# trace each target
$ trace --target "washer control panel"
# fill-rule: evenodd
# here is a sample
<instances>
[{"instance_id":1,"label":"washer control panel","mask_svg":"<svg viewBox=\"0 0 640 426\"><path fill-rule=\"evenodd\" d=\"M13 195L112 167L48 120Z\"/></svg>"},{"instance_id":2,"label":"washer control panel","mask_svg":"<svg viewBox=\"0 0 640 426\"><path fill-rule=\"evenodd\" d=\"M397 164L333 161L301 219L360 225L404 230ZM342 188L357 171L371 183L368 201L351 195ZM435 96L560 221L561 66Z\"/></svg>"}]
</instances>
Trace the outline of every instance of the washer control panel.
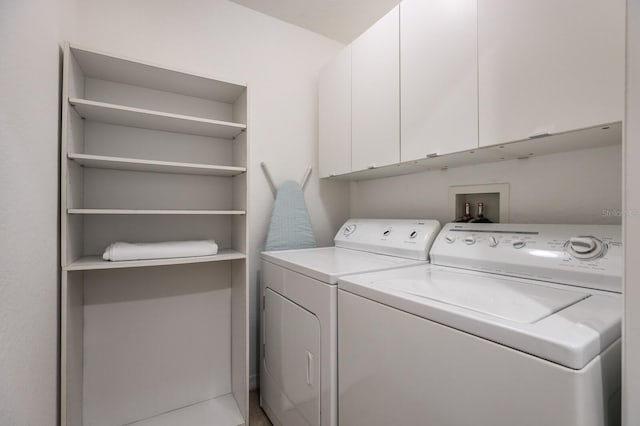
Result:
<instances>
[{"instance_id":1,"label":"washer control panel","mask_svg":"<svg viewBox=\"0 0 640 426\"><path fill-rule=\"evenodd\" d=\"M427 260L430 248L440 229L440 223L435 220L397 220L375 219L349 219L340 229L334 239L336 247L348 248L375 253L420 260Z\"/></svg>"},{"instance_id":2,"label":"washer control panel","mask_svg":"<svg viewBox=\"0 0 640 426\"><path fill-rule=\"evenodd\" d=\"M621 227L617 225L578 225L451 223L444 226L430 251L431 263L519 277L528 278L617 292L621 292L623 253L621 235Z\"/></svg>"}]
</instances>

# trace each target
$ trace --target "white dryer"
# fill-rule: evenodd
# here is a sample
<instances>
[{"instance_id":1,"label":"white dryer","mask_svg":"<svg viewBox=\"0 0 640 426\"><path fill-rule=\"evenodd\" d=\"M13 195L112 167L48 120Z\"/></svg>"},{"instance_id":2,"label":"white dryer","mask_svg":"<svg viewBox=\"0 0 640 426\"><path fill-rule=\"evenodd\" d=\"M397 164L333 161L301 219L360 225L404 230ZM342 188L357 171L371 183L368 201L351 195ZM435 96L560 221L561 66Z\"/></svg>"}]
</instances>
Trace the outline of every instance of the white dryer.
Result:
<instances>
[{"instance_id":1,"label":"white dryer","mask_svg":"<svg viewBox=\"0 0 640 426\"><path fill-rule=\"evenodd\" d=\"M610 426L620 424L621 324L622 309L621 282L623 252L620 226L479 224L447 224L430 251L431 264L403 269L390 273L382 272L350 276L339 280L339 420L341 426L433 425L442 426Z\"/></svg>"},{"instance_id":2,"label":"white dryer","mask_svg":"<svg viewBox=\"0 0 640 426\"><path fill-rule=\"evenodd\" d=\"M351 219L342 226L335 237L335 247L269 252L262 253L262 340L260 382L261 405L275 426L296 426L300 425L337 426L337 282L339 277L349 274L395 269L427 263L429 249L440 228L439 222L431 220L385 220Z\"/></svg>"}]
</instances>

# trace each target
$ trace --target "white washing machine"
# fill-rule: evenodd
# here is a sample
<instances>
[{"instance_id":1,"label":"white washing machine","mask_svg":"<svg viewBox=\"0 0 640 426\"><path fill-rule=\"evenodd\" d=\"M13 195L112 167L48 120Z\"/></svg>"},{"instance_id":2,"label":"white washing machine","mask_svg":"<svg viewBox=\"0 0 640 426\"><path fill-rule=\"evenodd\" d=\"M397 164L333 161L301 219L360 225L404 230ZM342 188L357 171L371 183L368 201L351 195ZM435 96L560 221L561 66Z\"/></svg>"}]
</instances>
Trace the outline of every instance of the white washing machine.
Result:
<instances>
[{"instance_id":1,"label":"white washing machine","mask_svg":"<svg viewBox=\"0 0 640 426\"><path fill-rule=\"evenodd\" d=\"M447 426L609 426L620 424L621 326L622 307L621 282L623 253L620 226L479 224L447 224L437 238L430 252L431 264L393 271L349 276L339 280L339 421L341 426L412 425Z\"/></svg>"},{"instance_id":2,"label":"white washing machine","mask_svg":"<svg viewBox=\"0 0 640 426\"><path fill-rule=\"evenodd\" d=\"M262 253L262 292L263 296L260 386L261 405L275 426L296 426L300 425L337 426L337 279L348 274L403 268L427 263L429 249L440 228L439 222L431 220L384 220L350 219L338 232L335 238L335 247L269 252Z\"/></svg>"}]
</instances>

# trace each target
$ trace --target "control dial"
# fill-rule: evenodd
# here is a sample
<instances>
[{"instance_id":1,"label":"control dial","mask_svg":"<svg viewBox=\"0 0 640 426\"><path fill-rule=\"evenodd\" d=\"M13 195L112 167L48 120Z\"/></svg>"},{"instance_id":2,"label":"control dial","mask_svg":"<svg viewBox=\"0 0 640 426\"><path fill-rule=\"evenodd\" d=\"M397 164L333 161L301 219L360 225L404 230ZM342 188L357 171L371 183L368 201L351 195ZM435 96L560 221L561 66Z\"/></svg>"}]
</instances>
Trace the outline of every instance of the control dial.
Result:
<instances>
[{"instance_id":1,"label":"control dial","mask_svg":"<svg viewBox=\"0 0 640 426\"><path fill-rule=\"evenodd\" d=\"M357 225L355 224L348 224L344 227L343 234L344 236L348 236L354 233L357 228Z\"/></svg>"},{"instance_id":2,"label":"control dial","mask_svg":"<svg viewBox=\"0 0 640 426\"><path fill-rule=\"evenodd\" d=\"M513 248L518 249L520 249L526 246L526 241L522 240L517 240L512 243Z\"/></svg>"},{"instance_id":3,"label":"control dial","mask_svg":"<svg viewBox=\"0 0 640 426\"><path fill-rule=\"evenodd\" d=\"M606 253L607 245L597 238L592 236L577 236L569 239L565 244L565 248L572 257L579 259L585 259L583 260L595 259L601 257Z\"/></svg>"},{"instance_id":4,"label":"control dial","mask_svg":"<svg viewBox=\"0 0 640 426\"><path fill-rule=\"evenodd\" d=\"M497 238L493 236L491 236L490 238L489 236L488 244L490 247L494 247L498 246L499 242Z\"/></svg>"},{"instance_id":5,"label":"control dial","mask_svg":"<svg viewBox=\"0 0 640 426\"><path fill-rule=\"evenodd\" d=\"M445 238L446 243L451 244L455 242L456 238L454 236L450 235L446 235Z\"/></svg>"},{"instance_id":6,"label":"control dial","mask_svg":"<svg viewBox=\"0 0 640 426\"><path fill-rule=\"evenodd\" d=\"M412 231L409 236L410 239L414 239L418 236L418 232L416 231Z\"/></svg>"},{"instance_id":7,"label":"control dial","mask_svg":"<svg viewBox=\"0 0 640 426\"><path fill-rule=\"evenodd\" d=\"M465 244L470 245L471 245L475 244L476 240L474 236L466 236L464 239Z\"/></svg>"}]
</instances>

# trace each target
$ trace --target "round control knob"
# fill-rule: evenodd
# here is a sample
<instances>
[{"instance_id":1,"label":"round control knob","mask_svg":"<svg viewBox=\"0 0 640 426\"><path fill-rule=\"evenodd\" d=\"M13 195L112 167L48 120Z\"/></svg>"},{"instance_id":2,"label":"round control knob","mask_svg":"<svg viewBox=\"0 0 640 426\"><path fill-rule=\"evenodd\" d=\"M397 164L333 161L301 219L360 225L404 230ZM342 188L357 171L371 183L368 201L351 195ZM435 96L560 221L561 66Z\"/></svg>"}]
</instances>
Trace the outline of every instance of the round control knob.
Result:
<instances>
[{"instance_id":1,"label":"round control knob","mask_svg":"<svg viewBox=\"0 0 640 426\"><path fill-rule=\"evenodd\" d=\"M512 243L513 248L518 249L520 249L526 246L526 242L522 240L517 240Z\"/></svg>"},{"instance_id":2,"label":"round control knob","mask_svg":"<svg viewBox=\"0 0 640 426\"><path fill-rule=\"evenodd\" d=\"M409 236L410 239L414 239L418 236L418 232L416 231L412 231Z\"/></svg>"},{"instance_id":3,"label":"round control knob","mask_svg":"<svg viewBox=\"0 0 640 426\"><path fill-rule=\"evenodd\" d=\"M449 244L451 244L455 242L456 238L454 236L450 235L446 235L445 238L445 242Z\"/></svg>"},{"instance_id":4,"label":"round control knob","mask_svg":"<svg viewBox=\"0 0 640 426\"><path fill-rule=\"evenodd\" d=\"M499 242L497 238L493 236L490 236L488 242L489 247L494 247L498 246Z\"/></svg>"},{"instance_id":5,"label":"round control knob","mask_svg":"<svg viewBox=\"0 0 640 426\"><path fill-rule=\"evenodd\" d=\"M385 236L385 237L390 235L391 231L391 229L387 229L383 232L383 236Z\"/></svg>"},{"instance_id":6,"label":"round control knob","mask_svg":"<svg viewBox=\"0 0 640 426\"><path fill-rule=\"evenodd\" d=\"M466 236L464 239L465 244L470 245L471 245L475 244L476 240L474 236Z\"/></svg>"},{"instance_id":7,"label":"round control knob","mask_svg":"<svg viewBox=\"0 0 640 426\"><path fill-rule=\"evenodd\" d=\"M578 236L570 238L565 244L565 247L571 256L578 259L585 259L585 260L598 258L604 255L607 249L607 245L597 238L592 236Z\"/></svg>"},{"instance_id":8,"label":"round control knob","mask_svg":"<svg viewBox=\"0 0 640 426\"><path fill-rule=\"evenodd\" d=\"M354 233L357 228L357 225L355 224L348 224L344 227L343 234L344 236L348 236Z\"/></svg>"}]
</instances>

